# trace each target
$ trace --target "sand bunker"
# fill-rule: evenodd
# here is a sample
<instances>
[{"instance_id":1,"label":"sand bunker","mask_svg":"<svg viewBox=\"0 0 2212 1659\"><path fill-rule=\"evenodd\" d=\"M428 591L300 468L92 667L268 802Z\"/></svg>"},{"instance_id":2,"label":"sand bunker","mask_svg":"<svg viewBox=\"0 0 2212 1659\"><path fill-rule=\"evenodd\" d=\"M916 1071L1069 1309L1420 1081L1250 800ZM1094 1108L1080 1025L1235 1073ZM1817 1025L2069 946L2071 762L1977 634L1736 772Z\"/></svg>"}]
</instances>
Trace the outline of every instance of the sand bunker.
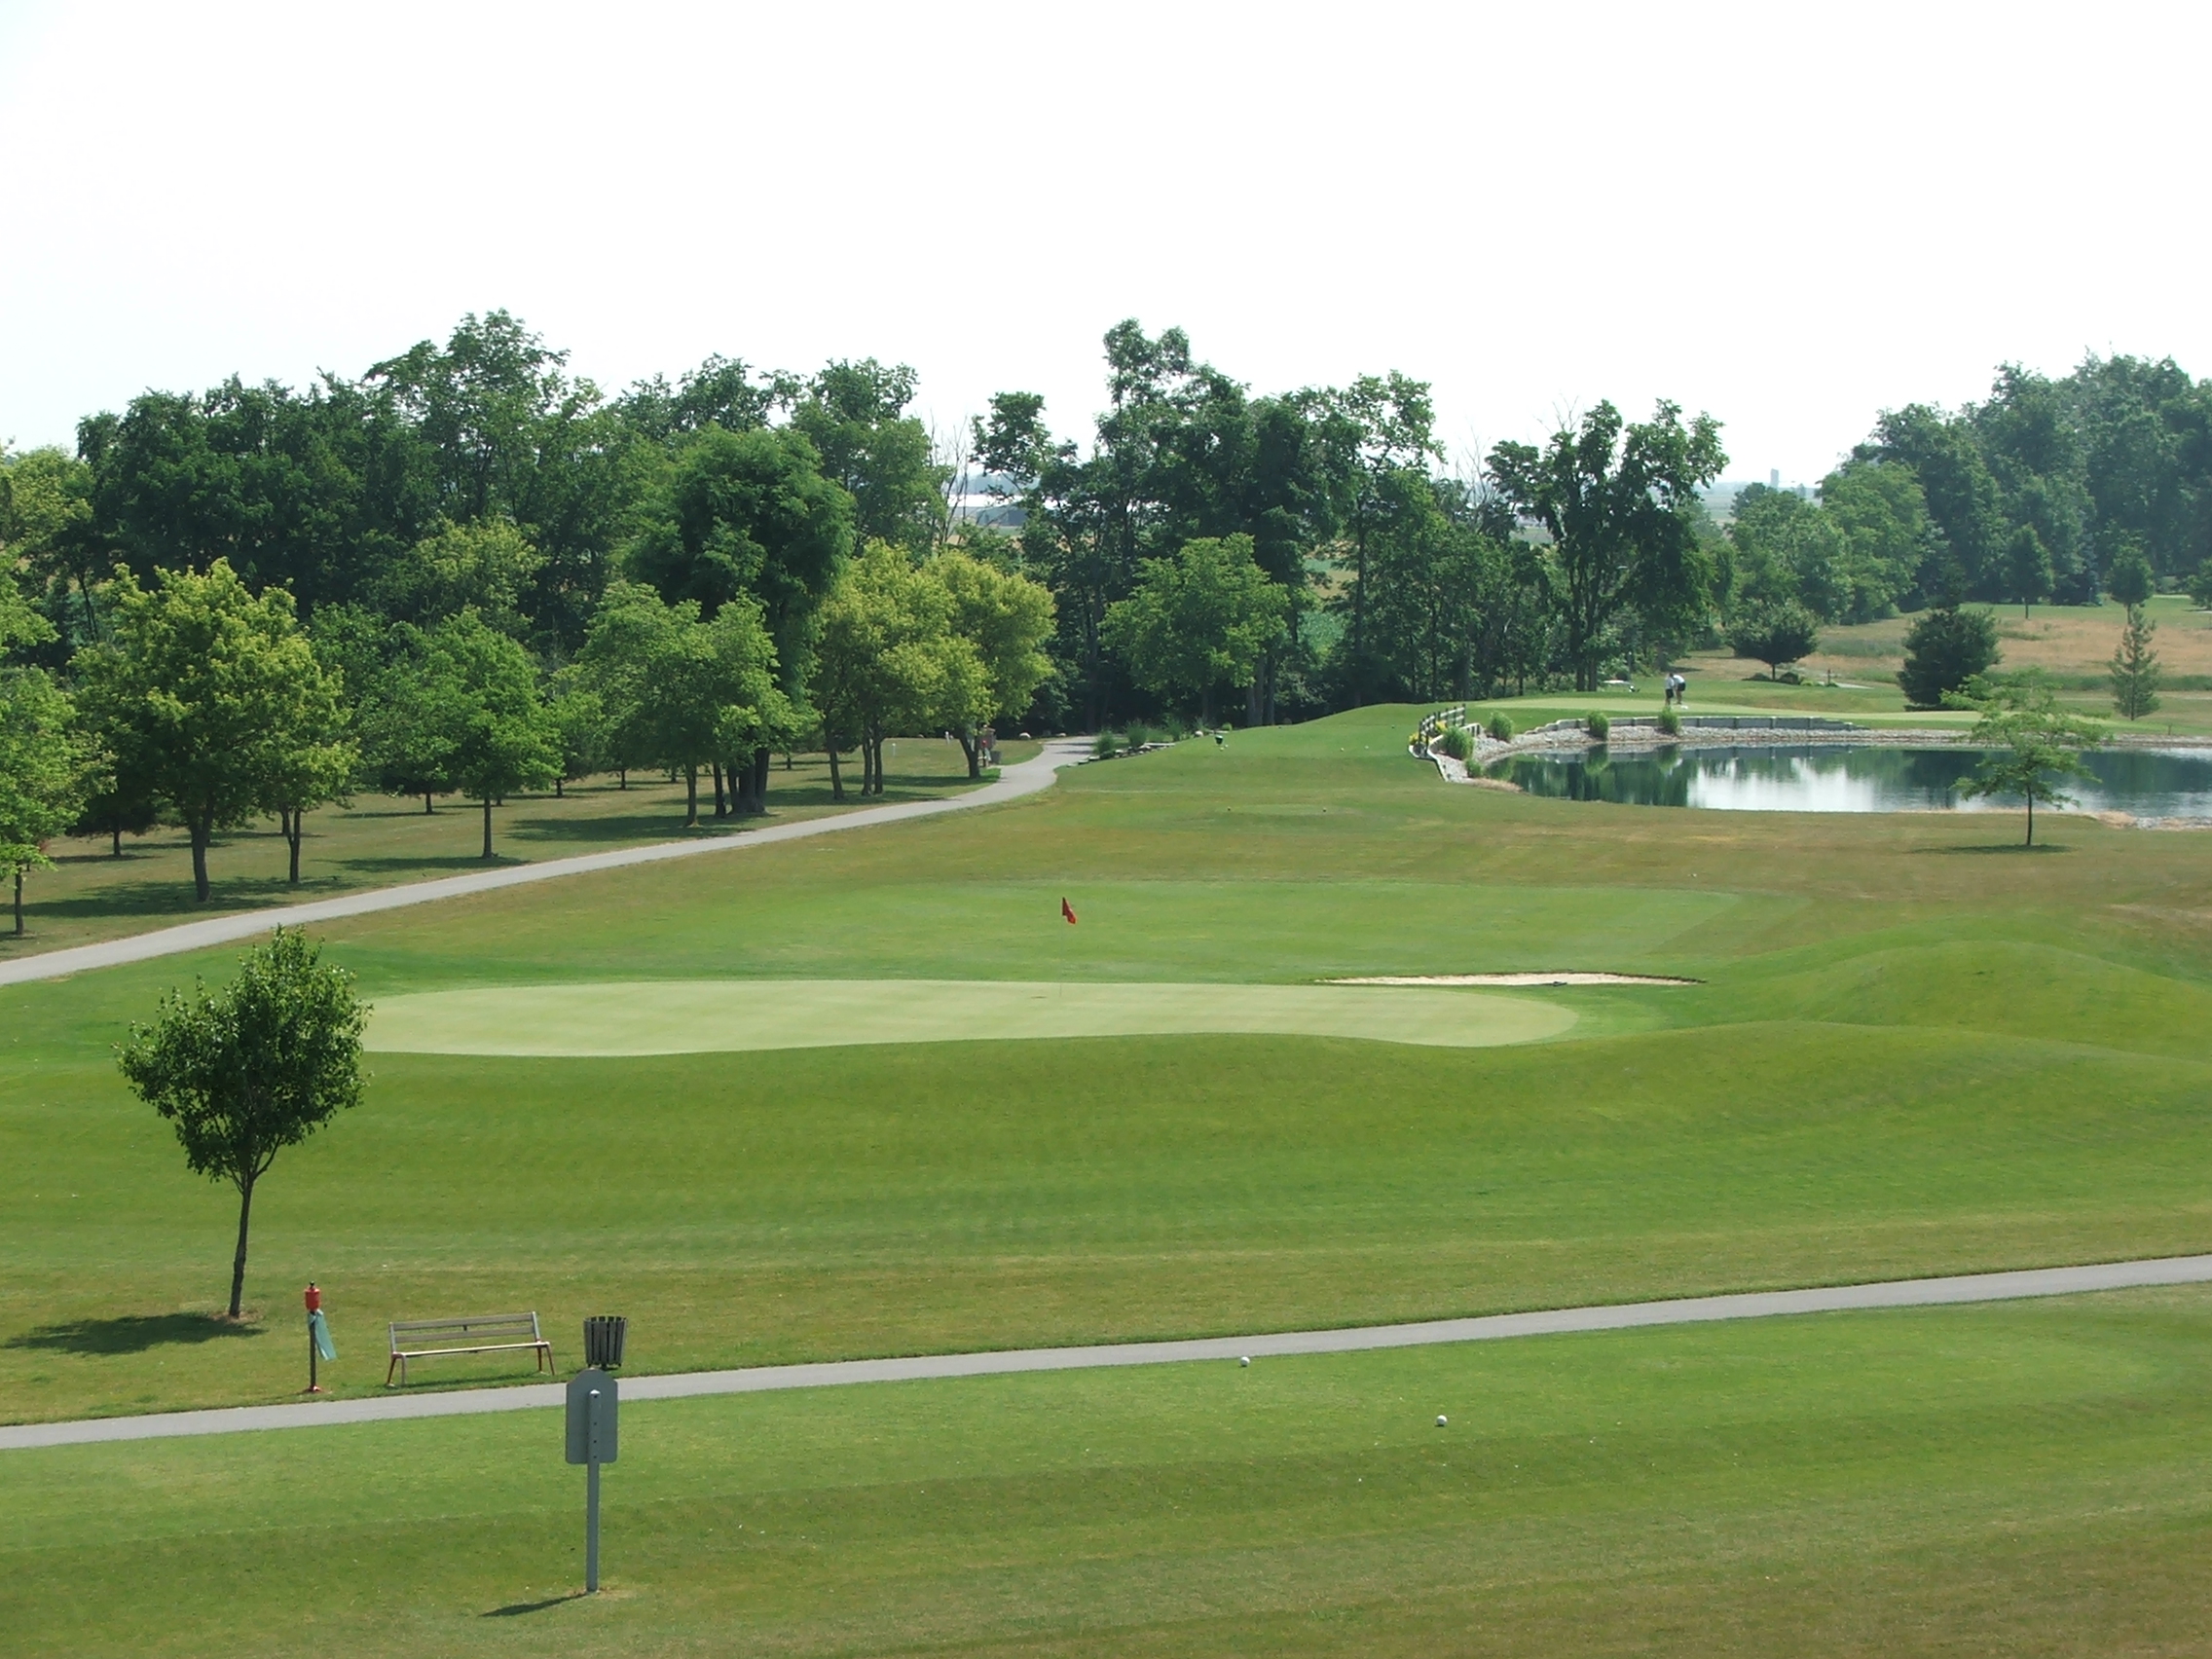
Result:
<instances>
[{"instance_id":1,"label":"sand bunker","mask_svg":"<svg viewBox=\"0 0 2212 1659\"><path fill-rule=\"evenodd\" d=\"M380 1051L563 1057L657 1054L900 1043L1183 1034L1249 1034L1356 1038L1430 1046L1484 1047L1530 1042L1560 1035L1576 1021L1572 1011L1535 999L1348 985L1272 985L893 980L715 980L537 985L419 993L379 999L372 1015L366 1046Z\"/></svg>"},{"instance_id":2,"label":"sand bunker","mask_svg":"<svg viewBox=\"0 0 2212 1659\"><path fill-rule=\"evenodd\" d=\"M1572 971L1430 976L1390 976L1339 978L1324 982L1335 985L1458 987L1473 986L1512 987L1600 985L1694 985L1703 981L1680 977Z\"/></svg>"}]
</instances>

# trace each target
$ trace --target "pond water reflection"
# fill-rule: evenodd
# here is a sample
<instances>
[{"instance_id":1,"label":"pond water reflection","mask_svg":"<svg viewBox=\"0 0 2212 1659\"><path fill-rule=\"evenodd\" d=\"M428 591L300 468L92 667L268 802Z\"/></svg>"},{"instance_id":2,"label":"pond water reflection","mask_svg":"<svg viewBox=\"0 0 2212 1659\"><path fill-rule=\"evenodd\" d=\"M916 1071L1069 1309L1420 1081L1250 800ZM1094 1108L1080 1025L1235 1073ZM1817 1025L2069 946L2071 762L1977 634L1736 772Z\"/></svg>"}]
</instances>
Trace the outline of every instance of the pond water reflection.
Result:
<instances>
[{"instance_id":1,"label":"pond water reflection","mask_svg":"<svg viewBox=\"0 0 2212 1659\"><path fill-rule=\"evenodd\" d=\"M1607 749L1517 756L1487 768L1488 775L1512 782L1533 795L1740 811L1879 812L2018 807L2018 801L1963 800L1955 792L1956 782L1973 771L1979 753L1969 749L1816 745L1727 748L1663 748L1611 753ZM2083 758L2093 776L2067 784L2081 811L2120 811L2145 819L2212 819L2212 750L2129 748L2087 752Z\"/></svg>"}]
</instances>

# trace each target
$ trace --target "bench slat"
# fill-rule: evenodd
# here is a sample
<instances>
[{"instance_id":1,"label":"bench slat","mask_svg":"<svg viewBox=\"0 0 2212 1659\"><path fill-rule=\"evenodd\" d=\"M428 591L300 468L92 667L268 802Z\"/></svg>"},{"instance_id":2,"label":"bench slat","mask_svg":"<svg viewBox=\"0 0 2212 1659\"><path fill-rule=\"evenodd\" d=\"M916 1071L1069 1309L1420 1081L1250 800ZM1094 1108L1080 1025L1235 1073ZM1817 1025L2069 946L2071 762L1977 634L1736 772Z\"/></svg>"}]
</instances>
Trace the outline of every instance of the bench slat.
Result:
<instances>
[{"instance_id":1,"label":"bench slat","mask_svg":"<svg viewBox=\"0 0 2212 1659\"><path fill-rule=\"evenodd\" d=\"M541 1369L553 1369L551 1346L542 1336L537 1312L389 1322L390 1365L387 1369L387 1387L395 1371L404 1385L408 1362L415 1358L527 1349L535 1351ZM514 1341L485 1342L486 1337L512 1337Z\"/></svg>"}]
</instances>

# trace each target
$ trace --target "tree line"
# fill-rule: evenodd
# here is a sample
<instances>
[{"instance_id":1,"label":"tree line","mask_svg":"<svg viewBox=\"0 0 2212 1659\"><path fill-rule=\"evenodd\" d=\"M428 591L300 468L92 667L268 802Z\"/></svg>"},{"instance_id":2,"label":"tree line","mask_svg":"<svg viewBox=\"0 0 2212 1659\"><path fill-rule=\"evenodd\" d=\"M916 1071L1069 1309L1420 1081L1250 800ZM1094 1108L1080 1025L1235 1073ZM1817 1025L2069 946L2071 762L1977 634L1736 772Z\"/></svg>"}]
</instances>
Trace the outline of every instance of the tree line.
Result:
<instances>
[{"instance_id":1,"label":"tree line","mask_svg":"<svg viewBox=\"0 0 2212 1659\"><path fill-rule=\"evenodd\" d=\"M978 769L977 734L998 719L1044 731L1177 716L1265 724L1380 700L1449 700L1599 682L1725 641L1777 675L1812 649L1821 626L1916 610L1957 634L1965 600L2091 599L2118 586L2202 581L2212 544L2212 391L2168 361L2094 357L2060 382L2007 367L1986 401L1950 414L1919 403L1890 413L1815 493L1749 488L1717 523L1706 496L1727 462L1718 423L1663 401L1641 422L1603 402L1537 444L1507 442L1454 463L1436 435L1429 386L1396 372L1264 394L1195 355L1186 334L1123 322L1105 335L1103 407L1081 438L1056 432L1038 394L1001 392L967 431L933 433L913 413L913 371L865 359L793 375L719 357L608 396L514 317L496 311L350 378L152 393L80 423L76 446L0 456L0 863L21 874L70 826L121 836L166 820L189 830L202 895L208 839L256 814L277 819L297 855L302 813L361 789L478 803L489 856L497 801L599 772L655 768L687 781L687 821L762 811L776 749L827 748L837 791L880 792L886 735L953 731Z\"/></svg>"}]
</instances>

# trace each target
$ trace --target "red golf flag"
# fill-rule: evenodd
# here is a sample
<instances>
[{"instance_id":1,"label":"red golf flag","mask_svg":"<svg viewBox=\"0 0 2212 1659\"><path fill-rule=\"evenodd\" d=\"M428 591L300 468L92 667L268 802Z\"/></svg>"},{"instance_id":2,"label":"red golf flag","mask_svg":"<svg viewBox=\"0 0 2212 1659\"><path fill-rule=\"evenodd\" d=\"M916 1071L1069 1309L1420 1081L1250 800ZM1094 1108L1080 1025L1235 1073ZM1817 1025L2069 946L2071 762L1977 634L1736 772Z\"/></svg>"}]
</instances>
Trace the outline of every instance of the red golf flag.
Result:
<instances>
[{"instance_id":1,"label":"red golf flag","mask_svg":"<svg viewBox=\"0 0 2212 1659\"><path fill-rule=\"evenodd\" d=\"M1061 911L1064 918L1069 925L1076 925L1078 919L1067 900L1063 897L1061 903Z\"/></svg>"}]
</instances>

